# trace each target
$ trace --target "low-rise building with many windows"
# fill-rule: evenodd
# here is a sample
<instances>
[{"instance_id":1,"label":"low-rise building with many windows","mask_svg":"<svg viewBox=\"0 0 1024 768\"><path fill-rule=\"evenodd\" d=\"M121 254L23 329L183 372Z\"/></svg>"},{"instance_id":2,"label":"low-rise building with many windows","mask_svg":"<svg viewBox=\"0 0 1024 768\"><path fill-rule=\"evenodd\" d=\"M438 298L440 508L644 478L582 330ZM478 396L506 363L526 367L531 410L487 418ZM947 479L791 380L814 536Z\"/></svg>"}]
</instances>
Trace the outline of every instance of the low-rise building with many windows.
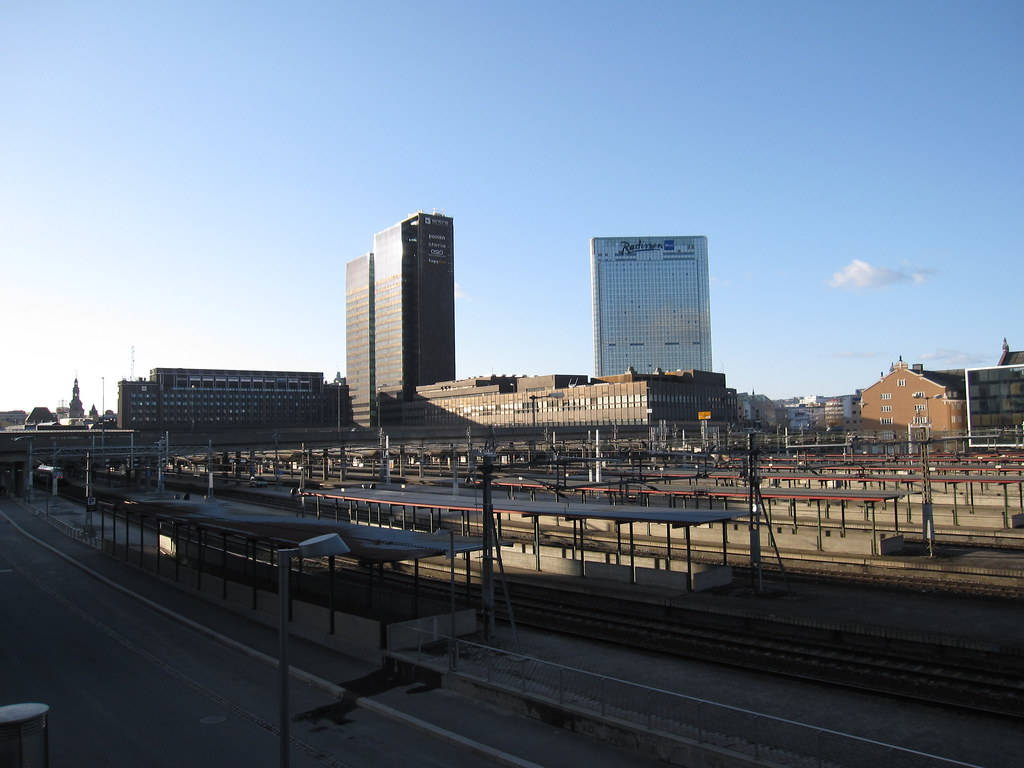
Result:
<instances>
[{"instance_id":1,"label":"low-rise building with many windows","mask_svg":"<svg viewBox=\"0 0 1024 768\"><path fill-rule=\"evenodd\" d=\"M632 425L658 424L662 421L696 427L700 412L710 412L711 423L733 423L736 412L736 391L727 387L724 374L692 370L686 371L643 373L629 371L624 374L590 379L587 375L507 376L480 377L438 383L417 388L415 398L410 402L403 402L398 391L381 390L379 410L384 425L421 426L475 424L505 427Z\"/></svg>"},{"instance_id":2,"label":"low-rise building with many windows","mask_svg":"<svg viewBox=\"0 0 1024 768\"><path fill-rule=\"evenodd\" d=\"M900 358L878 382L863 390L861 401L861 431L887 439L906 434L908 427L929 427L935 435L963 432L967 429L964 393L964 372L960 370L937 371L925 370L921 364L910 366Z\"/></svg>"},{"instance_id":3,"label":"low-rise building with many windows","mask_svg":"<svg viewBox=\"0 0 1024 768\"><path fill-rule=\"evenodd\" d=\"M855 432L861 429L861 394L857 393L831 397L826 400L824 406L824 424L827 429Z\"/></svg>"},{"instance_id":4,"label":"low-rise building with many windows","mask_svg":"<svg viewBox=\"0 0 1024 768\"><path fill-rule=\"evenodd\" d=\"M281 426L331 426L337 424L339 407L348 424L351 420L348 390L342 380L326 386L321 372L308 372L202 369L158 368L151 370L149 379L124 380L119 383L118 410L118 426L122 428L187 430Z\"/></svg>"},{"instance_id":5,"label":"low-rise building with many windows","mask_svg":"<svg viewBox=\"0 0 1024 768\"><path fill-rule=\"evenodd\" d=\"M737 393L737 423L745 427L764 430L773 430L778 426L786 424L786 417L785 408L778 405L775 401L765 395L752 393Z\"/></svg>"}]
</instances>

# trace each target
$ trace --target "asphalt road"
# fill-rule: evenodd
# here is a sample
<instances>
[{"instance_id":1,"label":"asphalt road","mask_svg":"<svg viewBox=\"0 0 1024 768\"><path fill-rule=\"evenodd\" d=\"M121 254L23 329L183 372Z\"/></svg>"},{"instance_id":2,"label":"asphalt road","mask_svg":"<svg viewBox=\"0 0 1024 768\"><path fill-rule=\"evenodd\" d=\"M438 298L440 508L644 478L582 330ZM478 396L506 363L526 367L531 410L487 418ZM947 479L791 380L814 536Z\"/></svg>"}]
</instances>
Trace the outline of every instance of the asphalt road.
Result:
<instances>
[{"instance_id":1,"label":"asphalt road","mask_svg":"<svg viewBox=\"0 0 1024 768\"><path fill-rule=\"evenodd\" d=\"M48 704L51 765L126 766L277 766L279 745L277 670L151 609L89 575L18 531L13 523L108 578L172 610L263 653L276 656L276 632L174 588L64 536L14 502L0 498L0 622L0 705L36 701ZM532 720L516 717L448 692L396 680L371 665L292 638L291 664L435 726L427 729L410 725L407 718L388 717L293 679L291 686L292 766L495 766L495 758L437 733L439 728L521 759L543 765L652 766L658 763Z\"/></svg>"},{"instance_id":2,"label":"asphalt road","mask_svg":"<svg viewBox=\"0 0 1024 768\"><path fill-rule=\"evenodd\" d=\"M44 549L18 536L9 524L0 524L0 614L0 664L3 702L40 701L51 705L49 728L52 764L105 766L260 765L276 764L278 752L276 671L160 615L103 586ZM404 729L397 740L394 722L355 707L338 708L335 698L308 686L292 683L292 764L296 766L340 766L477 765L477 757L444 742Z\"/></svg>"}]
</instances>

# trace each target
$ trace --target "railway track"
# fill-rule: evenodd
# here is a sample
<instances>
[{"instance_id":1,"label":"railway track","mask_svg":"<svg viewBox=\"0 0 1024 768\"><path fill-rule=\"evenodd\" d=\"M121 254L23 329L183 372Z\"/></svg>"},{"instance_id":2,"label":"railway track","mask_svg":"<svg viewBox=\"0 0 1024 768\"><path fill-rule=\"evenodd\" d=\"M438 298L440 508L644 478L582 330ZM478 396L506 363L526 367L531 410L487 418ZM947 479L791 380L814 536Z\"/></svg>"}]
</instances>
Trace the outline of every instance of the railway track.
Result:
<instances>
[{"instance_id":1,"label":"railway track","mask_svg":"<svg viewBox=\"0 0 1024 768\"><path fill-rule=\"evenodd\" d=\"M591 595L529 583L527 578L511 577L509 591L517 624L654 652L680 656L892 695L1024 718L1024 649L1000 649L952 643L945 645L857 632L847 626L837 630L821 624L813 627L761 617L731 615L604 596L597 604ZM448 594L448 570L423 564L420 569L420 593L444 602ZM399 589L409 589L412 575L399 569L382 574L387 583ZM258 497L266 505L267 497L240 489L230 492L234 497ZM295 500L283 499L269 506L295 511ZM890 587L892 579L873 583ZM351 568L348 577L357 577L358 569ZM505 608L498 600L499 617ZM478 595L478 585L474 581L473 592Z\"/></svg>"},{"instance_id":2,"label":"railway track","mask_svg":"<svg viewBox=\"0 0 1024 768\"><path fill-rule=\"evenodd\" d=\"M931 561L925 561L917 568L903 560L890 558L888 564L884 559L876 558L871 562L864 556L843 557L830 554L828 561L816 560L813 552L802 555L783 555L783 564L787 575L796 579L836 581L909 591L923 590L990 597L1007 598L1024 598L1024 578L936 569ZM218 492L220 496L281 510L293 514L298 510L295 498L277 498L245 488L241 480L236 487L221 487ZM503 526L503 540L532 543L532 530L504 521ZM639 556L664 556L664 548L641 535L636 538L635 552ZM695 562L719 563L721 556L719 550L694 543L692 552ZM548 530L542 533L542 544L571 547L571 534ZM730 550L730 565L742 573L747 568L747 556L743 547L734 545ZM181 479L167 481L167 487L186 492L202 492L206 486ZM614 551L614 541L596 534L588 537L588 548L602 544L607 551ZM762 564L766 572L779 573L774 559L765 559ZM985 547L971 546L974 551L985 550Z\"/></svg>"},{"instance_id":3,"label":"railway track","mask_svg":"<svg viewBox=\"0 0 1024 768\"><path fill-rule=\"evenodd\" d=\"M725 628L694 625L692 616L674 616L671 611L656 619L640 614L629 603L603 601L600 610L594 607L592 598L583 598L585 603L516 583L510 588L516 623L593 640L611 642L630 647L909 698L1024 718L1024 657L1011 657L1012 665L1004 657L998 665L988 654L959 652L960 659L943 659L934 646L888 652L845 646L833 638L826 642L816 642L790 634L764 636L765 625L742 627L733 622Z\"/></svg>"}]
</instances>

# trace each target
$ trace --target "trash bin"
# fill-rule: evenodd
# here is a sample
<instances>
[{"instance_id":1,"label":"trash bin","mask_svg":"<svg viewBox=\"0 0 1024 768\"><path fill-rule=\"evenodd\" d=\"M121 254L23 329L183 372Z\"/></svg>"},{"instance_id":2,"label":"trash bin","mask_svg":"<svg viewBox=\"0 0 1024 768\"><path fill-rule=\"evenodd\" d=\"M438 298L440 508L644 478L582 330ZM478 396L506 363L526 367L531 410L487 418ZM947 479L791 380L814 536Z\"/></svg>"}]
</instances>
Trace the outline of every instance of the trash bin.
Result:
<instances>
[{"instance_id":1,"label":"trash bin","mask_svg":"<svg viewBox=\"0 0 1024 768\"><path fill-rule=\"evenodd\" d=\"M0 707L0 768L46 768L48 764L48 748L47 715L50 709L48 705L40 703L22 703Z\"/></svg>"}]
</instances>

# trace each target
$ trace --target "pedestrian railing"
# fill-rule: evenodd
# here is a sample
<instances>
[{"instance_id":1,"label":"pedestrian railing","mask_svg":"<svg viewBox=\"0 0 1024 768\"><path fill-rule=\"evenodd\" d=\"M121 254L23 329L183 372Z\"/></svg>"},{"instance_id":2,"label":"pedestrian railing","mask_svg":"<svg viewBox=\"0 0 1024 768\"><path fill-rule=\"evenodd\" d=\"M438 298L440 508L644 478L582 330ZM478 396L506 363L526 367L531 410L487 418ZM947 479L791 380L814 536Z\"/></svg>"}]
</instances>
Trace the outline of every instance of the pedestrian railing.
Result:
<instances>
[{"instance_id":1,"label":"pedestrian railing","mask_svg":"<svg viewBox=\"0 0 1024 768\"><path fill-rule=\"evenodd\" d=\"M459 639L451 646L447 638L409 628L402 630L419 636L419 643L409 636L403 638L407 650L393 654L439 670L447 669L459 675L529 697L540 699L573 711L611 720L650 732L670 735L697 743L738 753L759 761L797 767L820 768L873 765L895 768L955 767L980 768L975 765L824 728L565 666L522 654Z\"/></svg>"}]
</instances>

